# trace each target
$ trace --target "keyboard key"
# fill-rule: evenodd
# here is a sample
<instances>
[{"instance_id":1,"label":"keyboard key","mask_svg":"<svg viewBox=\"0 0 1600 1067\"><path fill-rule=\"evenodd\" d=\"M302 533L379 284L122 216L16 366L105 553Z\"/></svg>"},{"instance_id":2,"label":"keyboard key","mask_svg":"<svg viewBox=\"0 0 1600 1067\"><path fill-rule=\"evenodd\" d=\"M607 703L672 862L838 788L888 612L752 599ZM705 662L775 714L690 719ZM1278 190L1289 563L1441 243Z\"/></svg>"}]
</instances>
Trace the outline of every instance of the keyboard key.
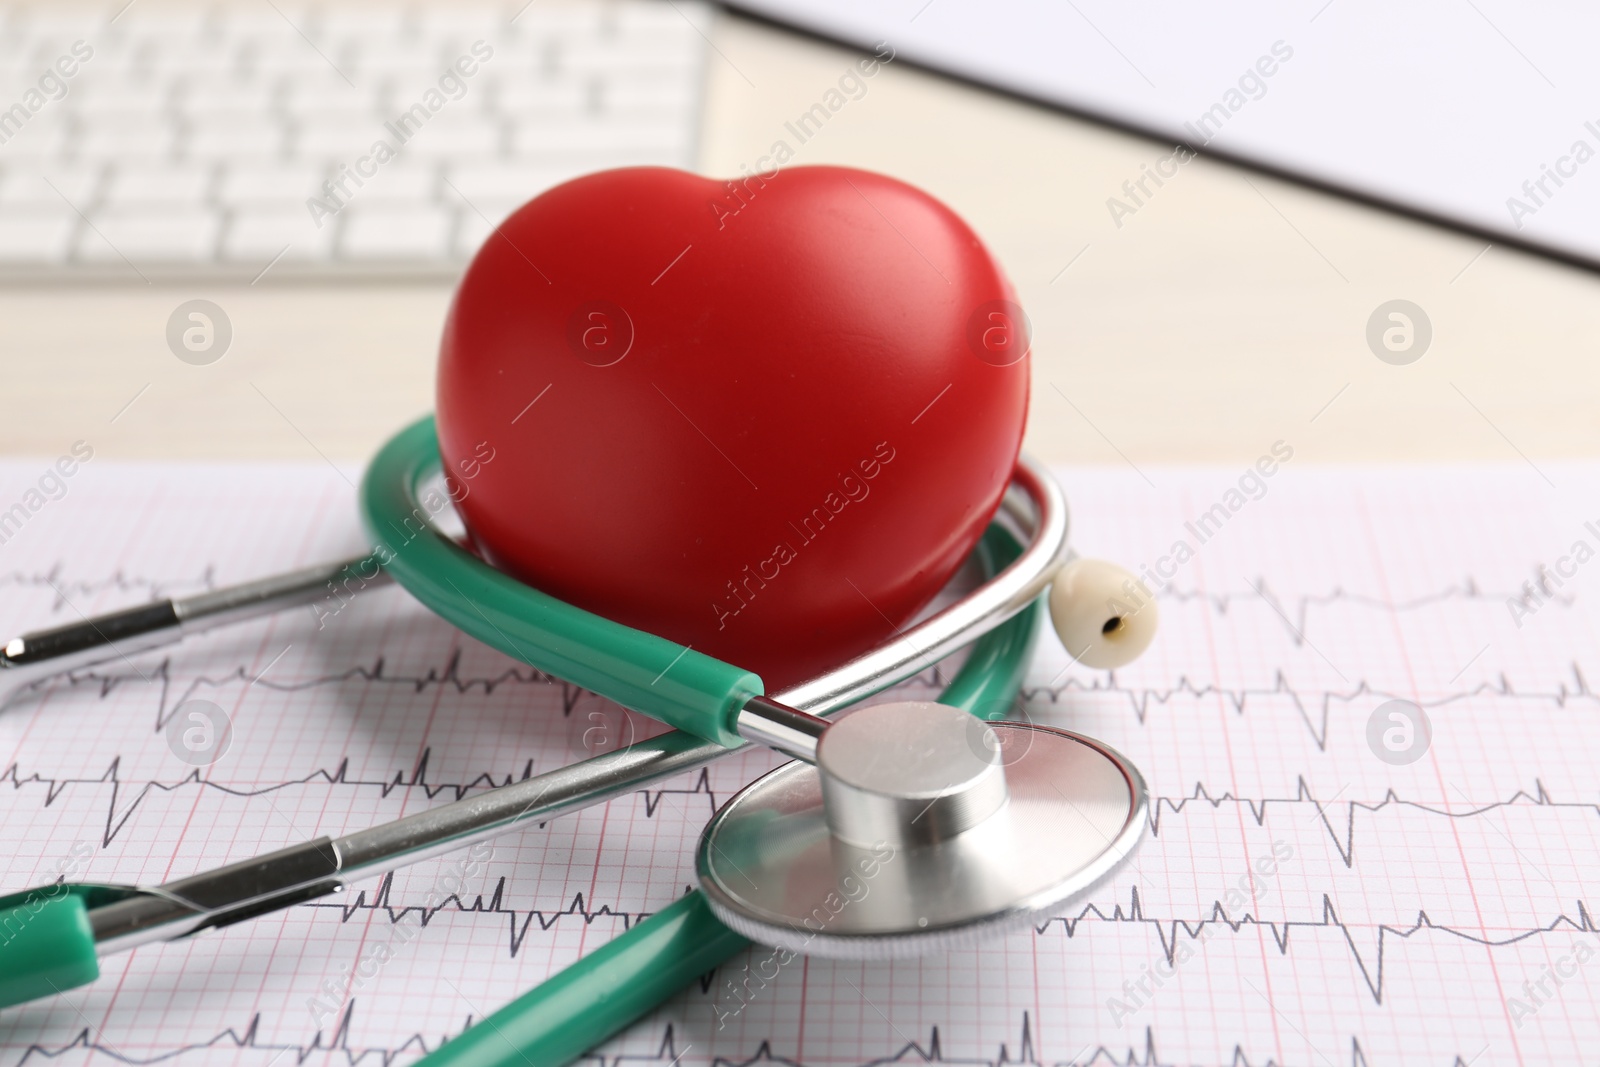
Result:
<instances>
[{"instance_id":1,"label":"keyboard key","mask_svg":"<svg viewBox=\"0 0 1600 1067\"><path fill-rule=\"evenodd\" d=\"M10 132L9 138L0 150L0 160L9 163L17 163L23 157L38 161L63 157L71 148L71 123L63 120L66 116L44 113L32 117L28 123L15 132ZM8 124L3 128L9 132L16 128Z\"/></svg>"},{"instance_id":2,"label":"keyboard key","mask_svg":"<svg viewBox=\"0 0 1600 1067\"><path fill-rule=\"evenodd\" d=\"M245 41L238 48L234 56L236 69L255 77L292 76L326 81L329 77L347 89L351 88L330 63L331 58L291 31Z\"/></svg>"},{"instance_id":3,"label":"keyboard key","mask_svg":"<svg viewBox=\"0 0 1600 1067\"><path fill-rule=\"evenodd\" d=\"M506 34L511 37L512 32L524 39L538 39L596 33L602 28L602 16L600 7L579 4L547 5L534 3L524 7Z\"/></svg>"},{"instance_id":4,"label":"keyboard key","mask_svg":"<svg viewBox=\"0 0 1600 1067\"><path fill-rule=\"evenodd\" d=\"M389 93L378 87L355 94L343 93L325 97L319 100L299 98L286 95L276 108L294 127L299 128L314 122L329 124L341 123L374 130L390 117Z\"/></svg>"},{"instance_id":5,"label":"keyboard key","mask_svg":"<svg viewBox=\"0 0 1600 1067\"><path fill-rule=\"evenodd\" d=\"M112 117L96 116L85 123L75 139L76 152L81 159L102 160L136 157L144 158L170 156L176 140L176 123L153 116L127 115Z\"/></svg>"},{"instance_id":6,"label":"keyboard key","mask_svg":"<svg viewBox=\"0 0 1600 1067\"><path fill-rule=\"evenodd\" d=\"M697 61L696 50L685 48L665 48L656 40L634 41L614 41L596 40L571 42L564 47L558 58L559 69L564 73L580 76L603 75L621 65L631 73L647 72L664 77L681 76L695 66Z\"/></svg>"},{"instance_id":7,"label":"keyboard key","mask_svg":"<svg viewBox=\"0 0 1600 1067\"><path fill-rule=\"evenodd\" d=\"M363 184L357 188L353 179L347 179L345 187L349 192L349 200L368 205L379 204L433 204L438 197L440 188L438 165L408 154L376 168L375 175L363 179Z\"/></svg>"},{"instance_id":8,"label":"keyboard key","mask_svg":"<svg viewBox=\"0 0 1600 1067\"><path fill-rule=\"evenodd\" d=\"M69 250L73 233L79 222L78 215L59 202L55 208L32 208L24 212L0 210L0 261L57 263L64 260Z\"/></svg>"},{"instance_id":9,"label":"keyboard key","mask_svg":"<svg viewBox=\"0 0 1600 1067\"><path fill-rule=\"evenodd\" d=\"M334 237L338 228L336 219L325 219L319 230L304 207L297 209L245 209L234 214L226 228L221 252L225 259L241 262L259 261L264 266L282 252L282 262L319 261L329 258Z\"/></svg>"},{"instance_id":10,"label":"keyboard key","mask_svg":"<svg viewBox=\"0 0 1600 1067\"><path fill-rule=\"evenodd\" d=\"M114 145L119 138L161 138L163 143L169 145L179 126L176 114L162 108L127 107L113 103L75 112L72 121L62 123L68 135L68 143L64 151L76 146L80 153L87 139L103 145L108 139Z\"/></svg>"},{"instance_id":11,"label":"keyboard key","mask_svg":"<svg viewBox=\"0 0 1600 1067\"><path fill-rule=\"evenodd\" d=\"M231 77L216 79L189 78L174 94L174 104L184 114L196 119L214 115L225 118L249 116L262 120L271 118L276 109L280 86L268 79L249 80Z\"/></svg>"},{"instance_id":12,"label":"keyboard key","mask_svg":"<svg viewBox=\"0 0 1600 1067\"><path fill-rule=\"evenodd\" d=\"M321 185L327 170L320 164L303 163L291 165L267 165L224 168L217 187L217 200L226 205L292 205L303 209L305 199L314 195L322 195Z\"/></svg>"},{"instance_id":13,"label":"keyboard key","mask_svg":"<svg viewBox=\"0 0 1600 1067\"><path fill-rule=\"evenodd\" d=\"M499 113L511 117L577 117L589 112L594 95L588 85L577 82L542 78L535 80L508 79L496 81L493 91L495 106Z\"/></svg>"},{"instance_id":14,"label":"keyboard key","mask_svg":"<svg viewBox=\"0 0 1600 1067\"><path fill-rule=\"evenodd\" d=\"M630 35L650 35L658 37L671 33L693 34L696 29L705 32L711 29L707 10L691 5L665 4L632 0L607 9L612 16L611 24L617 32Z\"/></svg>"},{"instance_id":15,"label":"keyboard key","mask_svg":"<svg viewBox=\"0 0 1600 1067\"><path fill-rule=\"evenodd\" d=\"M182 78L176 78L170 83L175 96L181 96L185 91L186 84L192 80L204 80L208 82L219 82L236 77L238 72L234 58L225 52L213 49L205 41L185 51L178 66L181 70ZM177 68L161 74L177 74Z\"/></svg>"},{"instance_id":16,"label":"keyboard key","mask_svg":"<svg viewBox=\"0 0 1600 1067\"><path fill-rule=\"evenodd\" d=\"M201 261L211 259L215 249L219 220L214 213L196 208L147 208L136 211L100 212L92 216L93 230L86 227L79 234L78 255L85 260L95 262L117 262L126 259L136 263L155 261Z\"/></svg>"},{"instance_id":17,"label":"keyboard key","mask_svg":"<svg viewBox=\"0 0 1600 1067\"><path fill-rule=\"evenodd\" d=\"M213 183L213 169L208 166L141 166L136 164L112 167L104 195L106 206L114 209L146 204L157 205L200 204L206 200Z\"/></svg>"},{"instance_id":18,"label":"keyboard key","mask_svg":"<svg viewBox=\"0 0 1600 1067\"><path fill-rule=\"evenodd\" d=\"M419 92L460 53L448 54L439 40L388 40L365 42L365 47L359 47L353 57L353 66L364 76L379 78L403 73L409 74Z\"/></svg>"},{"instance_id":19,"label":"keyboard key","mask_svg":"<svg viewBox=\"0 0 1600 1067\"><path fill-rule=\"evenodd\" d=\"M382 102L375 86L358 83L352 85L344 81L336 70L324 63L311 74L283 79L279 87L277 99L286 113L293 115L340 115L361 114L377 110ZM345 70L351 77L355 82L355 73Z\"/></svg>"},{"instance_id":20,"label":"keyboard key","mask_svg":"<svg viewBox=\"0 0 1600 1067\"><path fill-rule=\"evenodd\" d=\"M119 19L124 30L129 33L128 40L136 45L148 41L165 42L198 40L205 29L205 11L197 6L187 10L180 8L147 8L128 11L126 21Z\"/></svg>"},{"instance_id":21,"label":"keyboard key","mask_svg":"<svg viewBox=\"0 0 1600 1067\"><path fill-rule=\"evenodd\" d=\"M406 14L398 8L369 8L345 7L318 10L302 28L320 46L355 39L377 40L385 43L400 36L404 28Z\"/></svg>"},{"instance_id":22,"label":"keyboard key","mask_svg":"<svg viewBox=\"0 0 1600 1067\"><path fill-rule=\"evenodd\" d=\"M146 38L134 36L111 37L102 47L98 41L91 67L98 76L113 80L120 79L143 80L151 77L158 70L174 68L182 64L183 53L169 43L156 38Z\"/></svg>"},{"instance_id":23,"label":"keyboard key","mask_svg":"<svg viewBox=\"0 0 1600 1067\"><path fill-rule=\"evenodd\" d=\"M223 160L240 156L268 159L285 155L290 144L288 123L269 115L245 113L214 114L189 121L180 143L182 155L191 160Z\"/></svg>"},{"instance_id":24,"label":"keyboard key","mask_svg":"<svg viewBox=\"0 0 1600 1067\"><path fill-rule=\"evenodd\" d=\"M28 55L32 64L48 63L61 54L70 52L71 44L77 40L96 40L101 28L99 24L103 16L93 8L82 6L73 10L71 5L63 4L60 12L49 12L44 5L36 5L36 13L21 19L19 25L7 28L7 35L15 34L18 54Z\"/></svg>"},{"instance_id":25,"label":"keyboard key","mask_svg":"<svg viewBox=\"0 0 1600 1067\"><path fill-rule=\"evenodd\" d=\"M11 167L0 175L0 209L17 209L41 207L85 210L93 206L102 184L102 169L96 165L68 170L37 171Z\"/></svg>"},{"instance_id":26,"label":"keyboard key","mask_svg":"<svg viewBox=\"0 0 1600 1067\"><path fill-rule=\"evenodd\" d=\"M461 115L445 112L433 117L427 125L405 144L406 150L430 156L446 156L454 158L465 156L487 157L499 154L503 140L503 127L499 121L470 114Z\"/></svg>"},{"instance_id":27,"label":"keyboard key","mask_svg":"<svg viewBox=\"0 0 1600 1067\"><path fill-rule=\"evenodd\" d=\"M520 156L535 159L572 155L593 157L610 155L631 161L658 160L671 163L679 163L688 150L689 130L676 125L644 120L573 120L555 121L528 119L512 121L510 143L513 151Z\"/></svg>"},{"instance_id":28,"label":"keyboard key","mask_svg":"<svg viewBox=\"0 0 1600 1067\"><path fill-rule=\"evenodd\" d=\"M498 34L507 26L510 15L515 14L515 8L503 13L491 7L470 8L449 6L425 7L418 12L418 27L426 36L447 38L466 39L469 44L474 40L491 38Z\"/></svg>"},{"instance_id":29,"label":"keyboard key","mask_svg":"<svg viewBox=\"0 0 1600 1067\"><path fill-rule=\"evenodd\" d=\"M642 113L663 111L688 114L695 105L699 88L683 78L606 78L598 81L596 96L600 111L612 116L635 115L643 117Z\"/></svg>"},{"instance_id":30,"label":"keyboard key","mask_svg":"<svg viewBox=\"0 0 1600 1067\"><path fill-rule=\"evenodd\" d=\"M382 119L374 115L360 117L312 118L299 125L290 136L293 154L302 158L319 157L348 158L364 154L376 140L385 139L393 143L394 139L384 128Z\"/></svg>"},{"instance_id":31,"label":"keyboard key","mask_svg":"<svg viewBox=\"0 0 1600 1067\"><path fill-rule=\"evenodd\" d=\"M234 41L259 41L273 38L300 41L299 34L294 27L305 28L311 24L313 12L307 9L307 5L286 3L281 0L274 0L272 6L230 5L220 11L212 26L213 31Z\"/></svg>"},{"instance_id":32,"label":"keyboard key","mask_svg":"<svg viewBox=\"0 0 1600 1067\"><path fill-rule=\"evenodd\" d=\"M544 191L585 171L581 163L562 166L543 166L527 164L496 164L458 164L448 168L446 176L451 184L471 204L488 213L487 204L501 202L520 204Z\"/></svg>"},{"instance_id":33,"label":"keyboard key","mask_svg":"<svg viewBox=\"0 0 1600 1067\"><path fill-rule=\"evenodd\" d=\"M453 228L451 215L439 209L390 210L364 208L358 205L348 209L339 249L340 255L354 259L418 259L437 260L448 255Z\"/></svg>"},{"instance_id":34,"label":"keyboard key","mask_svg":"<svg viewBox=\"0 0 1600 1067\"><path fill-rule=\"evenodd\" d=\"M81 115L90 116L104 113L109 110L158 114L167 106L173 95L173 85L164 81L137 80L127 77L113 77L92 69L92 65L85 67L81 75L72 81L65 101L72 110Z\"/></svg>"}]
</instances>

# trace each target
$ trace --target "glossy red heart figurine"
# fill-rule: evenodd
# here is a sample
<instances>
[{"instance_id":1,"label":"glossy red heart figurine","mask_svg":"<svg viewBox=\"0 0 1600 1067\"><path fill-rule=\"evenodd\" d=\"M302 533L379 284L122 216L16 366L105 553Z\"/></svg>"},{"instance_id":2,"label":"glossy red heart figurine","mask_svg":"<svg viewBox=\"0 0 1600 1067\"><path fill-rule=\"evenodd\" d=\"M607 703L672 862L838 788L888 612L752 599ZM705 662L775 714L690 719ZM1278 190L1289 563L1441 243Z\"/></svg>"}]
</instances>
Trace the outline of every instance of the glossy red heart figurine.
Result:
<instances>
[{"instance_id":1,"label":"glossy red heart figurine","mask_svg":"<svg viewBox=\"0 0 1600 1067\"><path fill-rule=\"evenodd\" d=\"M496 566L561 599L756 671L773 691L831 668L889 636L934 596L970 552L1000 502L1020 446L1028 400L1027 326L998 266L963 221L928 194L882 175L837 167L799 167L725 183L669 169L637 168L597 173L551 189L515 212L481 248L459 286L443 335L436 421L446 470L465 469L486 440L496 457L460 486L459 508L482 555Z\"/></svg>"}]
</instances>

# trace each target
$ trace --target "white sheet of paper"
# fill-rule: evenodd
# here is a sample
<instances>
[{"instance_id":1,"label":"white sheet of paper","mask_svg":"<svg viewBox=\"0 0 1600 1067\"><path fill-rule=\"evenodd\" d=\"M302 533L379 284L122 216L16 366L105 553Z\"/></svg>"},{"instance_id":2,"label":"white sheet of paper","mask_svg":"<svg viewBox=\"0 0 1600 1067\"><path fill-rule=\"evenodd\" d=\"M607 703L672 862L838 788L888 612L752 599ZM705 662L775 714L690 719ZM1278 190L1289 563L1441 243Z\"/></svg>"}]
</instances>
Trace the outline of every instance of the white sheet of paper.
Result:
<instances>
[{"instance_id":1,"label":"white sheet of paper","mask_svg":"<svg viewBox=\"0 0 1600 1067\"><path fill-rule=\"evenodd\" d=\"M1114 675L1073 667L1047 634L1029 682L1028 716L1106 739L1141 766L1154 795L1150 830L1134 862L1082 906L1042 927L947 956L869 964L798 960L770 980L743 982L747 953L602 1049L632 1062L862 1064L897 1057L978 1063L1412 1064L1578 1062L1600 1041L1600 942L1593 928L1600 871L1596 618L1588 609L1600 563L1600 465L1351 470L1304 467L1289 459L1268 479L1231 469L1063 469L1079 551L1171 572L1158 597L1164 628L1146 658ZM394 588L366 592L331 617L300 609L0 700L0 886L10 891L54 879L155 883L322 834L339 834L568 762L644 724L589 694L530 680L530 671L458 634ZM693 843L712 809L776 760L759 752L734 756L697 775L495 841L493 855L421 925L418 910L453 867L450 857L198 939L108 958L97 984L0 1014L0 1063L405 1064L691 887ZM361 551L351 473L313 466L86 465L58 484L43 460L0 463L0 628L7 633ZM232 721L230 748L207 767L181 761L166 730L192 698L219 704ZM1431 743L1407 764L1405 722L1372 716L1392 698L1416 702L1431 720ZM1549 592L1528 595L1541 564ZM742 1007L728 980L756 991Z\"/></svg>"},{"instance_id":2,"label":"white sheet of paper","mask_svg":"<svg viewBox=\"0 0 1600 1067\"><path fill-rule=\"evenodd\" d=\"M1399 6L1376 0L1312 0L1304 4L1241 0L1225 4L1127 4L1109 0L879 0L731 0L734 7L848 42L869 53L918 64L1140 130L1167 143L1147 156L1152 169L1179 142L1586 261L1600 263L1600 196L1585 166L1600 150L1600 117L1592 111L1597 69L1584 50L1600 29L1594 7L1535 0L1512 4L1424 0ZM1128 175L1137 186L1105 189L1107 216L1118 226L1160 188L1142 172Z\"/></svg>"}]
</instances>

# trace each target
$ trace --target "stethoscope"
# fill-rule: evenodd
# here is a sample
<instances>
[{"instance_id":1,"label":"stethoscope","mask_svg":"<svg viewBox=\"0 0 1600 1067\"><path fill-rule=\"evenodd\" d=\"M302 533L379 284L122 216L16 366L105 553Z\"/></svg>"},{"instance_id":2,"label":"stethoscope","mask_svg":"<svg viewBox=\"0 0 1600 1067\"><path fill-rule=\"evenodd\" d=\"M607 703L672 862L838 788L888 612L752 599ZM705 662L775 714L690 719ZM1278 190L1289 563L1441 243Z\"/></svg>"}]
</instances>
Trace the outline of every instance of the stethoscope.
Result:
<instances>
[{"instance_id":1,"label":"stethoscope","mask_svg":"<svg viewBox=\"0 0 1600 1067\"><path fill-rule=\"evenodd\" d=\"M424 506L422 488L440 469L431 417L396 433L371 463L359 491L364 523L377 548L368 556L21 635L0 652L0 679L28 669L54 674L158 647L198 632L323 599L331 581L393 579L440 616L486 644L678 729L503 787L337 838L325 837L153 887L57 883L0 898L0 1007L93 982L100 957L225 926L340 891L346 884L579 809L704 765L752 741L794 758L737 793L707 824L695 857L701 888L534 990L502 1027L576 1055L754 940L790 953L869 959L939 951L1053 915L1092 891L1133 854L1146 820L1147 791L1137 768L1110 747L1070 731L998 719L1011 708L1031 658L1046 590L1055 627L1069 653L1091 667L1117 667L1143 652L1157 627L1153 600L1129 610L1128 573L1108 563L1072 557L1064 496L1047 471L1023 456L975 557L987 580L957 602L824 675L772 695L758 691L753 674L566 604L499 572L462 547ZM968 644L971 652L938 703L900 701L866 706L832 722L825 717L925 670ZM492 1028L479 1025L444 1047L463 1055Z\"/></svg>"}]
</instances>

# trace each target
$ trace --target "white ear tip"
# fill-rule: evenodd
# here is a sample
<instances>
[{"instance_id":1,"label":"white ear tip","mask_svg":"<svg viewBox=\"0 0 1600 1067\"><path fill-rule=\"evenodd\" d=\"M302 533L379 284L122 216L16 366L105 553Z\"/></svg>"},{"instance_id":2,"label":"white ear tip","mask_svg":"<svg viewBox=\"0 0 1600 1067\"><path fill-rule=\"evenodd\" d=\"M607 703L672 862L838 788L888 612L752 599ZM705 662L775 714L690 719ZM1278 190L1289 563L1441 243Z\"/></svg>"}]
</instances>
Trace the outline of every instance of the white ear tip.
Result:
<instances>
[{"instance_id":1,"label":"white ear tip","mask_svg":"<svg viewBox=\"0 0 1600 1067\"><path fill-rule=\"evenodd\" d=\"M1094 669L1113 669L1131 663L1149 646L1158 628L1159 614L1153 592L1130 572L1108 561L1079 558L1066 565L1055 578L1049 597L1051 619L1065 649L1079 662Z\"/></svg>"}]
</instances>

